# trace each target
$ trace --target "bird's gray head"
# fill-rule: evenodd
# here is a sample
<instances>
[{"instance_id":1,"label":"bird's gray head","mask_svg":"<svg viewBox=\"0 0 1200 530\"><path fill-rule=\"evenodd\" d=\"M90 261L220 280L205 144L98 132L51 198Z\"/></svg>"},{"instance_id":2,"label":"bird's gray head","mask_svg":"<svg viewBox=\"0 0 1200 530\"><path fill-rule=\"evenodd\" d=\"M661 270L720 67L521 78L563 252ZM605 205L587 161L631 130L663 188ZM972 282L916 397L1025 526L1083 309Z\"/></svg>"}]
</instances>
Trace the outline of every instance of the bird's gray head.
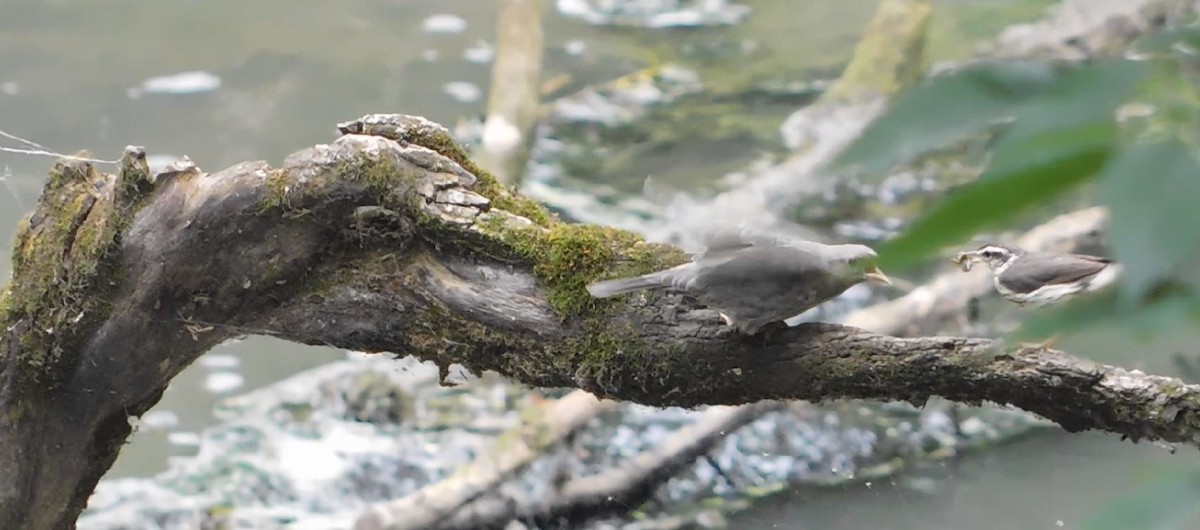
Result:
<instances>
[{"instance_id":1,"label":"bird's gray head","mask_svg":"<svg viewBox=\"0 0 1200 530\"><path fill-rule=\"evenodd\" d=\"M887 285L891 285L891 281L878 267L876 263L878 256L874 250L864 245L854 244L841 244L839 245L823 245L819 253L823 259L842 268L845 273L862 280L878 282Z\"/></svg>"},{"instance_id":2,"label":"bird's gray head","mask_svg":"<svg viewBox=\"0 0 1200 530\"><path fill-rule=\"evenodd\" d=\"M987 244L980 247L976 250L965 254L973 257L977 260L982 262L993 270L999 270L1023 253L1022 249L996 244Z\"/></svg>"}]
</instances>

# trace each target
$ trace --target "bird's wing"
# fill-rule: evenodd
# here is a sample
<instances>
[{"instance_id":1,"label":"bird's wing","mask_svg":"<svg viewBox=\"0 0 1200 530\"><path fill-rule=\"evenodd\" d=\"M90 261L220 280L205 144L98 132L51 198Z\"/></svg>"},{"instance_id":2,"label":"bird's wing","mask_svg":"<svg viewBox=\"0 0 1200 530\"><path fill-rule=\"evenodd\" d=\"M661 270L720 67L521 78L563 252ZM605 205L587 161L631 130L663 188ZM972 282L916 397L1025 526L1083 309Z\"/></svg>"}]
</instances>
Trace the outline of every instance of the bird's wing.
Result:
<instances>
[{"instance_id":1,"label":"bird's wing","mask_svg":"<svg viewBox=\"0 0 1200 530\"><path fill-rule=\"evenodd\" d=\"M727 227L704 232L701 239L706 249L699 254L720 254L755 246L772 246L778 244L778 239L767 234L742 227Z\"/></svg>"},{"instance_id":2,"label":"bird's wing","mask_svg":"<svg viewBox=\"0 0 1200 530\"><path fill-rule=\"evenodd\" d=\"M1031 292L1045 285L1064 284L1082 280L1097 274L1111 263L1111 259L1077 254L1037 254L1029 253L1013 262L1001 275L1000 279L1007 288L1023 293Z\"/></svg>"},{"instance_id":3,"label":"bird's wing","mask_svg":"<svg viewBox=\"0 0 1200 530\"><path fill-rule=\"evenodd\" d=\"M791 225L785 225L774 230L770 230L743 226L737 227L726 227L707 231L700 237L706 249L695 254L697 259L710 258L720 258L748 248L771 248L790 247L813 253L818 252L824 245L818 242L805 239L793 233L799 230ZM789 227L793 232L788 232Z\"/></svg>"},{"instance_id":4,"label":"bird's wing","mask_svg":"<svg viewBox=\"0 0 1200 530\"><path fill-rule=\"evenodd\" d=\"M745 248L727 253L719 258L710 257L698 262L705 270L699 281L706 283L719 284L742 283L753 281L762 281L776 276L781 281L795 281L812 277L825 273L828 267L816 254L792 247L784 246L750 246Z\"/></svg>"}]
</instances>

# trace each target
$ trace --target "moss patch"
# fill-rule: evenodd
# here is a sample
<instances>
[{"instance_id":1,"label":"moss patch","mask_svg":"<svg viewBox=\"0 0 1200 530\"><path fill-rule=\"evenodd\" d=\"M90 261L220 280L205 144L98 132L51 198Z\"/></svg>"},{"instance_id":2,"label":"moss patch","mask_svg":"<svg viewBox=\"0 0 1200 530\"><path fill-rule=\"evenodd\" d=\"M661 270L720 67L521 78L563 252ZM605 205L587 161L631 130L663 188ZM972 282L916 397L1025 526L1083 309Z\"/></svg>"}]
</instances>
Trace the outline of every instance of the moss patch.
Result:
<instances>
[{"instance_id":1,"label":"moss patch","mask_svg":"<svg viewBox=\"0 0 1200 530\"><path fill-rule=\"evenodd\" d=\"M261 213L278 208L292 214L301 214L315 201L328 199L327 195L334 191L333 186L343 182L355 182L364 184L377 205L397 209L406 209L412 196L406 192L413 187L419 176L418 170L387 157L372 158L367 156L358 156L339 161L327 170L313 175L300 182L293 181L283 169L272 170L265 179L265 193L259 203Z\"/></svg>"},{"instance_id":2,"label":"moss patch","mask_svg":"<svg viewBox=\"0 0 1200 530\"><path fill-rule=\"evenodd\" d=\"M72 374L84 339L108 316L107 294L119 283L119 268L114 265L121 235L132 218L137 203L119 204L114 200L113 186L116 177L97 174L91 165L75 161L59 161L50 172L36 211L19 229L13 252L13 278L0 313L7 325L22 328L19 364L32 370L26 376L51 386Z\"/></svg>"},{"instance_id":3,"label":"moss patch","mask_svg":"<svg viewBox=\"0 0 1200 530\"><path fill-rule=\"evenodd\" d=\"M490 223L482 227L485 233L500 240L523 261L531 265L531 270L545 291L549 303L564 316L582 316L593 315L610 307L620 299L595 299L586 290L586 285L595 280L644 274L682 263L687 259L683 253L669 246L647 243L634 233L609 227L558 223L548 229L506 226L499 223Z\"/></svg>"},{"instance_id":4,"label":"moss patch","mask_svg":"<svg viewBox=\"0 0 1200 530\"><path fill-rule=\"evenodd\" d=\"M260 203L260 211L264 212L274 208L286 209L290 206L289 199L289 180L286 173L278 168L270 171L265 180L265 185L266 191L263 199Z\"/></svg>"},{"instance_id":5,"label":"moss patch","mask_svg":"<svg viewBox=\"0 0 1200 530\"><path fill-rule=\"evenodd\" d=\"M404 136L408 141L435 151L453 160L478 178L474 191L490 199L490 208L500 209L532 221L534 226L510 226L498 217L490 218L476 225L483 238L467 233L448 234L434 226L434 237L450 236L466 242L476 250L490 256L503 255L528 263L546 293L548 302L565 317L590 315L612 306L614 300L594 299L585 289L586 284L597 279L642 274L683 263L687 256L672 247L647 243L637 234L613 228L562 223L534 200L522 196L504 185L473 162L459 145L443 131L433 128L412 128ZM504 248L497 248L480 239L497 239Z\"/></svg>"}]
</instances>

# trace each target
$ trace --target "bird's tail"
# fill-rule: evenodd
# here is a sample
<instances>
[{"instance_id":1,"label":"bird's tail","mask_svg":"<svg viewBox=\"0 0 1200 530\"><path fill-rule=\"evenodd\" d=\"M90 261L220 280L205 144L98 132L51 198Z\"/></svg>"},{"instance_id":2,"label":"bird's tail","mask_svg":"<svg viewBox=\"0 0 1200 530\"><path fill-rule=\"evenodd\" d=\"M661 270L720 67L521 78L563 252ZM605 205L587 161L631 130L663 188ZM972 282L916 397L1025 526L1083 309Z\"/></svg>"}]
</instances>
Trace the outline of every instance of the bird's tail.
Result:
<instances>
[{"instance_id":1,"label":"bird's tail","mask_svg":"<svg viewBox=\"0 0 1200 530\"><path fill-rule=\"evenodd\" d=\"M664 287L661 273L654 273L641 276L602 281L590 284L586 287L589 293L596 298L605 298L637 291Z\"/></svg>"}]
</instances>

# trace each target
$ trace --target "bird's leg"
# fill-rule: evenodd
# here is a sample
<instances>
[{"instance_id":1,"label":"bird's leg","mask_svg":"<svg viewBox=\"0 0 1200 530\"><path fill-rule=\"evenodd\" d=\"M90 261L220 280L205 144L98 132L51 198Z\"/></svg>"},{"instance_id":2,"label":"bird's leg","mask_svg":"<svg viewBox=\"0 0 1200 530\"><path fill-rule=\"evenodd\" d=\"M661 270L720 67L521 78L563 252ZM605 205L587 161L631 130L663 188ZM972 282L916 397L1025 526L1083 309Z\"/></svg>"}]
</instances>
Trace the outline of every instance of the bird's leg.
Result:
<instances>
[{"instance_id":1,"label":"bird's leg","mask_svg":"<svg viewBox=\"0 0 1200 530\"><path fill-rule=\"evenodd\" d=\"M960 406L957 402L950 402L950 406L948 410L948 416L952 423L955 437L957 442L962 442L967 439L962 427L962 416Z\"/></svg>"},{"instance_id":2,"label":"bird's leg","mask_svg":"<svg viewBox=\"0 0 1200 530\"><path fill-rule=\"evenodd\" d=\"M786 333L790 328L785 321L776 321L767 324L760 329L756 336L757 336L762 340L763 344L767 344L773 341L778 334Z\"/></svg>"}]
</instances>

